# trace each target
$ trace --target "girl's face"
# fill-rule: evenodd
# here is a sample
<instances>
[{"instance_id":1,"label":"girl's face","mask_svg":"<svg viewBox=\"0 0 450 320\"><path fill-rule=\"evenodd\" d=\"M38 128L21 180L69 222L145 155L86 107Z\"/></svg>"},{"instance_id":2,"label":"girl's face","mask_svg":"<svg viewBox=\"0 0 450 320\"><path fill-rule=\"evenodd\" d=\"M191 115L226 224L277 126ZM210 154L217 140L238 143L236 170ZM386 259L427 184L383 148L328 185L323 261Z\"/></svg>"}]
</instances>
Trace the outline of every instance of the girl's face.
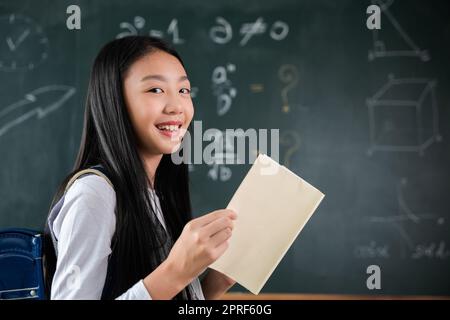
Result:
<instances>
[{"instance_id":1,"label":"girl's face","mask_svg":"<svg viewBox=\"0 0 450 320\"><path fill-rule=\"evenodd\" d=\"M126 73L123 86L125 100L132 124L139 141L139 150L147 154L157 155L174 153L178 148L183 135L186 131L193 117L194 111L190 91L190 83L183 67L177 58L165 52L159 50L144 56L132 64Z\"/></svg>"}]
</instances>

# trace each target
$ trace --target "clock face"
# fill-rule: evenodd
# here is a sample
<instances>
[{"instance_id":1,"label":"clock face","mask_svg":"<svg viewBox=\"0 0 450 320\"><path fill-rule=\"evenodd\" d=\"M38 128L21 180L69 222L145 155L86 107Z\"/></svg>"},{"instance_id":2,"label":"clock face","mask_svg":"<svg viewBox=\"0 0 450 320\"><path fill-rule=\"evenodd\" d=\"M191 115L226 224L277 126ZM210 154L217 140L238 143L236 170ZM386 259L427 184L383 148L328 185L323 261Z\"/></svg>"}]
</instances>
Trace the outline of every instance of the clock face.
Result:
<instances>
[{"instance_id":1,"label":"clock face","mask_svg":"<svg viewBox=\"0 0 450 320\"><path fill-rule=\"evenodd\" d=\"M41 28L29 18L21 15L13 14L0 16L0 71L12 72L15 71L25 71L32 70L48 58L48 39Z\"/></svg>"}]
</instances>

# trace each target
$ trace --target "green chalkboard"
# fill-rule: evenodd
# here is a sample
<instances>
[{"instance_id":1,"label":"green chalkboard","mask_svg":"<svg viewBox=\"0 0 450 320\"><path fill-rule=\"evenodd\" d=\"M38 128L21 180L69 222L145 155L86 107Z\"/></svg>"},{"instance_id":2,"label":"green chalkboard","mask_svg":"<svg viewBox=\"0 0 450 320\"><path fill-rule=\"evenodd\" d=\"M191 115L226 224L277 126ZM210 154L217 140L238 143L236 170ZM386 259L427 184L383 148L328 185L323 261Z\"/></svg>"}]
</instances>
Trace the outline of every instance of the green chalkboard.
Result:
<instances>
[{"instance_id":1,"label":"green chalkboard","mask_svg":"<svg viewBox=\"0 0 450 320\"><path fill-rule=\"evenodd\" d=\"M369 30L366 25L368 1L282 0L218 1L96 1L2 0L0 8L0 227L17 226L41 228L55 188L72 167L80 140L85 96L90 67L99 48L109 40L128 34L149 34L163 37L174 45L184 59L194 90L195 120L202 121L203 128L280 129L280 162L325 193L325 199L264 287L263 292L450 295L450 77L450 4L446 1L374 1L381 9L381 30ZM193 207L196 216L225 206L250 166L193 164L190 168ZM74 4L81 8L81 30L70 30L66 27L67 7ZM369 265L379 265L381 272L381 290L369 290L366 285Z\"/></svg>"}]
</instances>

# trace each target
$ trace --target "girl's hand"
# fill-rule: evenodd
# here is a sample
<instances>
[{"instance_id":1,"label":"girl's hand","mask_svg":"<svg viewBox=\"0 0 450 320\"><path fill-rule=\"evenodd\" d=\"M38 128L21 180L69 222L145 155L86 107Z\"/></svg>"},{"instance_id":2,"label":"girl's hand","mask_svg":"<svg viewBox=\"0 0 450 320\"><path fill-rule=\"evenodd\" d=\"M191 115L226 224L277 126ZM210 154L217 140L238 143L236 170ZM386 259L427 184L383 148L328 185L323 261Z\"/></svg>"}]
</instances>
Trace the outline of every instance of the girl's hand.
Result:
<instances>
[{"instance_id":1,"label":"girl's hand","mask_svg":"<svg viewBox=\"0 0 450 320\"><path fill-rule=\"evenodd\" d=\"M186 224L180 236L172 248L166 261L175 268L182 276L181 278L188 284L196 277L204 271L207 267L221 256L228 247L228 239L232 236L233 222L237 217L236 212L226 209L222 210L218 210L195 219Z\"/></svg>"}]
</instances>

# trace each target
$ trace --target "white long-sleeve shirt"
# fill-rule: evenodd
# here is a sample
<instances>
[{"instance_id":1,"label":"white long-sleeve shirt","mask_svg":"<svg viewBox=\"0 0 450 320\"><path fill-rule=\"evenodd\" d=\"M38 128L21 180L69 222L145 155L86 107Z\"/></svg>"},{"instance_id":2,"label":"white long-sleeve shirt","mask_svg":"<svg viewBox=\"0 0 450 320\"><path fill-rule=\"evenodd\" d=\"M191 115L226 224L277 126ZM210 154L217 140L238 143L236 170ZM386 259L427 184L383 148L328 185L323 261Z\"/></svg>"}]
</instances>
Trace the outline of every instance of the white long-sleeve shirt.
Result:
<instances>
[{"instance_id":1,"label":"white long-sleeve shirt","mask_svg":"<svg viewBox=\"0 0 450 320\"><path fill-rule=\"evenodd\" d=\"M65 194L64 202L57 217L50 226L57 241L57 265L52 284L51 299L100 299L102 294L107 272L108 257L111 253L111 242L115 229L116 220L115 213L116 197L114 189L109 185L105 179L96 175L86 175L77 179ZM147 300L152 298L144 285L142 280L140 280L116 299L129 300ZM154 191L149 189L151 193L152 203L159 221L166 228L158 197ZM204 298L199 279L197 277L192 283L196 300Z\"/></svg>"}]
</instances>

